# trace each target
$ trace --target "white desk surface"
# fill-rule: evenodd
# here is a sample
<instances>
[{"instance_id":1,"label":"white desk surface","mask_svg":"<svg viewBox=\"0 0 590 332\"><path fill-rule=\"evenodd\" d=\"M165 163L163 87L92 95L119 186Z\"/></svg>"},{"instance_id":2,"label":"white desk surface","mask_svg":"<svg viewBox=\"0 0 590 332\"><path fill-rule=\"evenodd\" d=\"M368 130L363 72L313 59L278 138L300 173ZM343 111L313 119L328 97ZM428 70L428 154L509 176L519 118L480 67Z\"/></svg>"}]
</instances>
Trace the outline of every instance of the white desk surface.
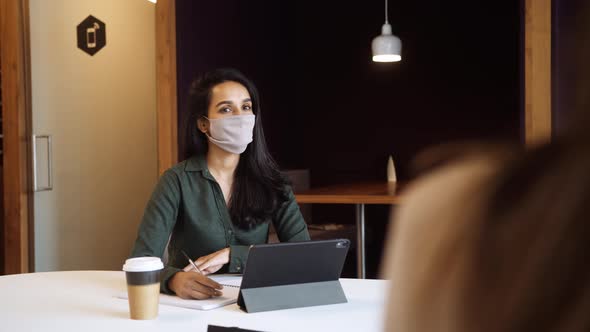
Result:
<instances>
[{"instance_id":1,"label":"white desk surface","mask_svg":"<svg viewBox=\"0 0 590 332\"><path fill-rule=\"evenodd\" d=\"M236 304L209 311L201 311L169 306L161 305L158 318L150 321L136 321L128 318L128 302L114 297L117 293L126 290L124 273L117 271L67 271L0 276L0 331L81 331L85 332L98 331L104 332L125 331L206 331L208 324L224 326L230 326L271 332L276 331L360 331L365 332L382 331L383 322L384 296L389 282L381 280L341 279L341 283L348 299L349 303L255 313L246 313L240 310Z\"/></svg>"}]
</instances>

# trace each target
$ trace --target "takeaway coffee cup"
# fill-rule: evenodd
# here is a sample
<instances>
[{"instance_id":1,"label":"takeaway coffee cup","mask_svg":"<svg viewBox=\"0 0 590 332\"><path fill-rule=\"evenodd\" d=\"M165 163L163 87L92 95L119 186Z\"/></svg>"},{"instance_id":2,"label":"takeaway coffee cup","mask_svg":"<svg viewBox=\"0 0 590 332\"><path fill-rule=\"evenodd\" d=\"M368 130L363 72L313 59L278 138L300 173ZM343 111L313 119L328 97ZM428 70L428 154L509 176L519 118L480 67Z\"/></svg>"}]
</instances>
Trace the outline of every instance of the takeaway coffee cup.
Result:
<instances>
[{"instance_id":1,"label":"takeaway coffee cup","mask_svg":"<svg viewBox=\"0 0 590 332\"><path fill-rule=\"evenodd\" d=\"M158 317L158 309L160 285L160 274L163 269L163 264L159 257L139 257L137 258L131 258L126 260L122 270L126 272L127 289L129 302L130 318L139 320L152 319Z\"/></svg>"}]
</instances>

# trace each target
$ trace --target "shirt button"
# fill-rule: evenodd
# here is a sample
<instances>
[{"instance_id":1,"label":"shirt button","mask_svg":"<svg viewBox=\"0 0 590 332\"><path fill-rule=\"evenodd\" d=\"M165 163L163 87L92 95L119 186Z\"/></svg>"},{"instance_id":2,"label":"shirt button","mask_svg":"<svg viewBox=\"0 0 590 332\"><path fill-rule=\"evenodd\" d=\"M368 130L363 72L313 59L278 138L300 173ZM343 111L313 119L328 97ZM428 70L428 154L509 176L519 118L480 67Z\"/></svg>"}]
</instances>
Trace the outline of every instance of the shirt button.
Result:
<instances>
[{"instance_id":1,"label":"shirt button","mask_svg":"<svg viewBox=\"0 0 590 332\"><path fill-rule=\"evenodd\" d=\"M241 269L239 265L236 269L238 271L242 270Z\"/></svg>"},{"instance_id":2,"label":"shirt button","mask_svg":"<svg viewBox=\"0 0 590 332\"><path fill-rule=\"evenodd\" d=\"M234 233L233 232L231 229L227 232L230 234Z\"/></svg>"}]
</instances>

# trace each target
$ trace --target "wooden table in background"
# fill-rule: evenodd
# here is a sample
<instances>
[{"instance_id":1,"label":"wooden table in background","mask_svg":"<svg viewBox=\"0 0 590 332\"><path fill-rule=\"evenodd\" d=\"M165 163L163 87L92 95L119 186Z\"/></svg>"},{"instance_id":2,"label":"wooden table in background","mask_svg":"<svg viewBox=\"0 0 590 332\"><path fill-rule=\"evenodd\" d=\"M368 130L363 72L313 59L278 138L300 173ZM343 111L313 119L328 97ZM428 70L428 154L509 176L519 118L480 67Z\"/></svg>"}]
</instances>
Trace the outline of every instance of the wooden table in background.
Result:
<instances>
[{"instance_id":1,"label":"wooden table in background","mask_svg":"<svg viewBox=\"0 0 590 332\"><path fill-rule=\"evenodd\" d=\"M401 197L399 194L400 183L392 182L369 182L363 183L344 184L324 187L313 188L309 190L295 193L296 201L301 204L311 203L316 204L354 204L356 208L357 257L357 276L364 279L366 277L365 268L365 204L382 204L393 205L401 203Z\"/></svg>"}]
</instances>

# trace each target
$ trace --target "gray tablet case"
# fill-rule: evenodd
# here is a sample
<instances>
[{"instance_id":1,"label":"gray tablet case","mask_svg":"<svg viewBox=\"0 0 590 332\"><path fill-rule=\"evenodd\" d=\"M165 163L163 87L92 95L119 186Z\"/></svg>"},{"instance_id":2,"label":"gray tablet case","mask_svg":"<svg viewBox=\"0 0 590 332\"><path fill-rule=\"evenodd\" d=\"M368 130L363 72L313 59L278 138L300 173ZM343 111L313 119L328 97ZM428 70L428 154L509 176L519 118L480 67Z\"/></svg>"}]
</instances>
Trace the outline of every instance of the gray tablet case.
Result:
<instances>
[{"instance_id":1,"label":"gray tablet case","mask_svg":"<svg viewBox=\"0 0 590 332\"><path fill-rule=\"evenodd\" d=\"M341 303L348 302L339 281L340 274L351 242L346 239L331 240L255 245L250 248L246 267L243 277L238 300L238 304L241 309L249 313L301 307Z\"/></svg>"}]
</instances>

